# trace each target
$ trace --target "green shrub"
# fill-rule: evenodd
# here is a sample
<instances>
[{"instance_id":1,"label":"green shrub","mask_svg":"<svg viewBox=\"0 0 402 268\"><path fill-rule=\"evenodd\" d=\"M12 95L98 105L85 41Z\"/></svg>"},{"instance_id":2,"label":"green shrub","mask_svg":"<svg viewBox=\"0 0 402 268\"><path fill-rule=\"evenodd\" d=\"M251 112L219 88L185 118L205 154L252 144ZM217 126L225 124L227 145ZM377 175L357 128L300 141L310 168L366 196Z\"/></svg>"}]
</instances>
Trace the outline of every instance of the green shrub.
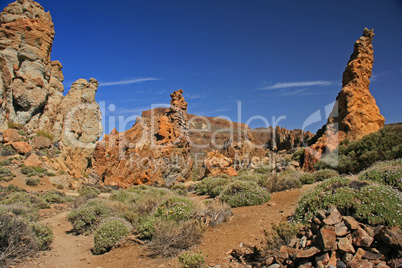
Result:
<instances>
[{"instance_id":1,"label":"green shrub","mask_svg":"<svg viewBox=\"0 0 402 268\"><path fill-rule=\"evenodd\" d=\"M10 213L16 216L18 216L25 219L30 222L38 220L39 216L38 209L37 209L20 204L11 204L9 205L0 205L0 213Z\"/></svg>"},{"instance_id":2,"label":"green shrub","mask_svg":"<svg viewBox=\"0 0 402 268\"><path fill-rule=\"evenodd\" d=\"M42 209L50 207L48 203L42 198L34 194L23 192L12 192L0 201L1 204L9 205L12 204L19 204L32 208Z\"/></svg>"},{"instance_id":3,"label":"green shrub","mask_svg":"<svg viewBox=\"0 0 402 268\"><path fill-rule=\"evenodd\" d=\"M11 178L12 179L13 174L11 172L8 168L3 168L5 167L0 166L0 180L3 180L8 181L8 178Z\"/></svg>"},{"instance_id":4,"label":"green shrub","mask_svg":"<svg viewBox=\"0 0 402 268\"><path fill-rule=\"evenodd\" d=\"M53 241L53 232L50 226L49 226L36 222L31 224L31 227L36 236L38 240L38 246L39 250L47 250Z\"/></svg>"},{"instance_id":5,"label":"green shrub","mask_svg":"<svg viewBox=\"0 0 402 268\"><path fill-rule=\"evenodd\" d=\"M264 231L266 240L265 243L265 248L269 250L278 249L282 246L287 245L291 242L291 239L295 238L300 228L300 225L287 222L283 222L281 223L272 225L272 229Z\"/></svg>"},{"instance_id":6,"label":"green shrub","mask_svg":"<svg viewBox=\"0 0 402 268\"><path fill-rule=\"evenodd\" d=\"M131 230L130 224L126 221L122 219L118 218L109 218L102 223L97 229L94 234L94 243L95 245L93 250L94 254L102 254L108 251L113 248L116 244L118 242L123 238L129 235Z\"/></svg>"},{"instance_id":7,"label":"green shrub","mask_svg":"<svg viewBox=\"0 0 402 268\"><path fill-rule=\"evenodd\" d=\"M136 226L138 234L140 239L148 239L152 238L155 234L155 226L157 222L160 222L160 220L155 218L154 216L147 216L140 218Z\"/></svg>"},{"instance_id":8,"label":"green shrub","mask_svg":"<svg viewBox=\"0 0 402 268\"><path fill-rule=\"evenodd\" d=\"M51 140L55 139L54 138L54 136L50 133L44 130L40 130L38 131L37 132L37 136L42 136L50 139Z\"/></svg>"},{"instance_id":9,"label":"green shrub","mask_svg":"<svg viewBox=\"0 0 402 268\"><path fill-rule=\"evenodd\" d=\"M314 181L316 182L318 181L322 181L331 178L340 176L339 175L339 173L335 170L327 169L323 169L321 170L316 171L313 173Z\"/></svg>"},{"instance_id":10,"label":"green shrub","mask_svg":"<svg viewBox=\"0 0 402 268\"><path fill-rule=\"evenodd\" d=\"M205 260L202 254L202 252L198 251L193 253L186 252L179 256L178 259L179 263L180 263L186 268L197 268L202 267L202 266L205 262Z\"/></svg>"},{"instance_id":11,"label":"green shrub","mask_svg":"<svg viewBox=\"0 0 402 268\"><path fill-rule=\"evenodd\" d=\"M167 219L171 221L176 221L176 222L188 219L194 214L195 210L195 203L188 198L177 196L172 196L163 202L158 208L154 215L157 217L162 217Z\"/></svg>"},{"instance_id":12,"label":"green shrub","mask_svg":"<svg viewBox=\"0 0 402 268\"><path fill-rule=\"evenodd\" d=\"M33 167L29 167L25 166L21 168L20 171L23 174L29 176L37 175L37 173Z\"/></svg>"},{"instance_id":13,"label":"green shrub","mask_svg":"<svg viewBox=\"0 0 402 268\"><path fill-rule=\"evenodd\" d=\"M268 191L260 186L253 182L239 181L234 181L226 187L223 191L220 196L220 200L221 200L227 203L232 207L248 206L260 204L269 201L270 195Z\"/></svg>"},{"instance_id":14,"label":"green shrub","mask_svg":"<svg viewBox=\"0 0 402 268\"><path fill-rule=\"evenodd\" d=\"M228 221L232 214L231 208L227 203L214 201L208 203L204 213L207 219L206 223L210 226L214 226L212 227L219 225L220 223Z\"/></svg>"},{"instance_id":15,"label":"green shrub","mask_svg":"<svg viewBox=\"0 0 402 268\"><path fill-rule=\"evenodd\" d=\"M396 159L402 157L402 125L389 125L378 131L365 136L361 140L350 142L345 142L338 146L336 150L319 161L314 166L316 169L331 168L343 173L357 173L367 168L375 162Z\"/></svg>"},{"instance_id":16,"label":"green shrub","mask_svg":"<svg viewBox=\"0 0 402 268\"><path fill-rule=\"evenodd\" d=\"M11 159L9 158L3 161L0 161L0 166L8 166L12 164Z\"/></svg>"},{"instance_id":17,"label":"green shrub","mask_svg":"<svg viewBox=\"0 0 402 268\"><path fill-rule=\"evenodd\" d=\"M17 151L13 148L10 146L5 146L7 147L3 147L0 152L0 155L3 156L9 156L17 154Z\"/></svg>"},{"instance_id":18,"label":"green shrub","mask_svg":"<svg viewBox=\"0 0 402 268\"><path fill-rule=\"evenodd\" d=\"M81 197L85 197L87 199L95 198L99 196L101 192L100 190L94 187L92 187L84 185L79 191L79 196Z\"/></svg>"},{"instance_id":19,"label":"green shrub","mask_svg":"<svg viewBox=\"0 0 402 268\"><path fill-rule=\"evenodd\" d=\"M117 190L119 191L114 191L110 197L110 200L116 201L124 203L129 203L134 202L140 198L141 197L137 194L130 192L126 190Z\"/></svg>"},{"instance_id":20,"label":"green shrub","mask_svg":"<svg viewBox=\"0 0 402 268\"><path fill-rule=\"evenodd\" d=\"M72 224L75 233L80 234L87 234L94 230L102 220L111 216L114 214L115 210L111 202L106 200L100 199L92 199L80 207L74 210L69 214L68 219Z\"/></svg>"},{"instance_id":21,"label":"green shrub","mask_svg":"<svg viewBox=\"0 0 402 268\"><path fill-rule=\"evenodd\" d=\"M26 185L31 186L38 186L40 184L40 180L37 178L33 179L35 178L30 178L26 180Z\"/></svg>"},{"instance_id":22,"label":"green shrub","mask_svg":"<svg viewBox=\"0 0 402 268\"><path fill-rule=\"evenodd\" d=\"M402 158L397 160L389 161L376 163L371 167L365 171L360 174L359 179L361 180L368 180L378 182L382 184L387 185L394 187L400 191L402 191Z\"/></svg>"},{"instance_id":23,"label":"green shrub","mask_svg":"<svg viewBox=\"0 0 402 268\"><path fill-rule=\"evenodd\" d=\"M299 202L295 212L294 219L299 222L307 223L307 221L313 217L319 209L324 209L329 205L335 205L344 216L349 215L354 217L361 222L377 225L377 224L402 226L402 219L400 216L402 204L402 194L396 190L384 185L371 185L363 181L355 181L345 178L333 178L325 181L304 195Z\"/></svg>"},{"instance_id":24,"label":"green shrub","mask_svg":"<svg viewBox=\"0 0 402 268\"><path fill-rule=\"evenodd\" d=\"M67 201L66 195L65 193L53 190L48 192L44 195L44 199L49 203L63 203Z\"/></svg>"},{"instance_id":25,"label":"green shrub","mask_svg":"<svg viewBox=\"0 0 402 268\"><path fill-rule=\"evenodd\" d=\"M257 167L254 171L255 173L264 174L271 174L274 169L272 166L266 166L266 164L261 164L261 165Z\"/></svg>"},{"instance_id":26,"label":"green shrub","mask_svg":"<svg viewBox=\"0 0 402 268\"><path fill-rule=\"evenodd\" d=\"M303 174L300 178L301 183L304 184L311 184L315 182L315 176L314 178L313 174L309 173L304 173L306 174Z\"/></svg>"},{"instance_id":27,"label":"green shrub","mask_svg":"<svg viewBox=\"0 0 402 268\"><path fill-rule=\"evenodd\" d=\"M181 184L176 184L178 185L175 185L171 188L172 192L173 192L179 195L183 196L187 196L187 190L186 186Z\"/></svg>"},{"instance_id":28,"label":"green shrub","mask_svg":"<svg viewBox=\"0 0 402 268\"><path fill-rule=\"evenodd\" d=\"M233 179L224 178L220 177L209 177L204 179L196 185L195 189L196 193L201 195L206 194L213 198L219 195L225 188Z\"/></svg>"},{"instance_id":29,"label":"green shrub","mask_svg":"<svg viewBox=\"0 0 402 268\"><path fill-rule=\"evenodd\" d=\"M302 149L298 149L294 154L293 152L292 159L293 159L297 161L299 161L304 157L304 153L305 149L304 148L300 148Z\"/></svg>"}]
</instances>

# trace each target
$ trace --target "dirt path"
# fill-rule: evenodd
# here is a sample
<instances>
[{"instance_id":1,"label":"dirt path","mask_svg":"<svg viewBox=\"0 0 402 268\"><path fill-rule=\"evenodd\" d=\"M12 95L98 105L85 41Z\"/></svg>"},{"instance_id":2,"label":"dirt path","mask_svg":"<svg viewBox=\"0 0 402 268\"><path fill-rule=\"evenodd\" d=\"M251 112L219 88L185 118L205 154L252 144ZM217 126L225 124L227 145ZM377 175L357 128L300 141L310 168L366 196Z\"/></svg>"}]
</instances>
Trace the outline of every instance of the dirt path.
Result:
<instances>
[{"instance_id":1,"label":"dirt path","mask_svg":"<svg viewBox=\"0 0 402 268\"><path fill-rule=\"evenodd\" d=\"M72 229L72 224L68 222L67 217L69 212L63 212L51 218L46 219L43 222L51 226L53 231L54 240L52 244L52 249L48 251L44 251L42 256L39 257L21 265L20 267L53 267L57 268L72 267L81 267L89 264L87 260L91 260L93 254L89 251L93 246L93 240L91 236L86 237L84 236L77 236L68 232Z\"/></svg>"},{"instance_id":2,"label":"dirt path","mask_svg":"<svg viewBox=\"0 0 402 268\"><path fill-rule=\"evenodd\" d=\"M284 221L294 212L295 206L300 196L312 186L303 186L303 188L274 193L271 196L271 200L266 204L256 206L236 208L232 209L234 216L229 222L223 223L215 228L209 228L202 240L202 244L197 247L198 250L202 251L209 265L212 266L220 264L225 267L229 267L228 253L233 249L238 248L241 243L252 245L256 245L264 240L264 230L269 229L272 224Z\"/></svg>"},{"instance_id":3,"label":"dirt path","mask_svg":"<svg viewBox=\"0 0 402 268\"><path fill-rule=\"evenodd\" d=\"M218 264L222 267L238 266L235 264L230 264L227 253L233 249L238 247L240 243L255 245L263 241L264 236L263 233L264 229L268 229L273 223L278 223L285 220L294 212L295 205L301 195L312 186L305 186L300 189L295 189L283 192L273 193L270 203L256 206L236 208L232 210L234 215L229 222L224 223L214 228L208 228L202 240L202 243L196 247L196 250L200 250L206 258L206 264L213 266ZM52 245L52 249L44 252L41 256L18 265L18 267L26 268L31 267L49 267L53 268L76 267L113 268L120 267L178 267L177 258L163 259L161 258L151 259L144 255L144 247L137 245L132 245L115 249L105 254L96 256L92 254L90 250L93 246L93 236L76 236L69 232L73 226L67 221L68 212L64 212L43 221L53 227L54 241Z\"/></svg>"}]
</instances>

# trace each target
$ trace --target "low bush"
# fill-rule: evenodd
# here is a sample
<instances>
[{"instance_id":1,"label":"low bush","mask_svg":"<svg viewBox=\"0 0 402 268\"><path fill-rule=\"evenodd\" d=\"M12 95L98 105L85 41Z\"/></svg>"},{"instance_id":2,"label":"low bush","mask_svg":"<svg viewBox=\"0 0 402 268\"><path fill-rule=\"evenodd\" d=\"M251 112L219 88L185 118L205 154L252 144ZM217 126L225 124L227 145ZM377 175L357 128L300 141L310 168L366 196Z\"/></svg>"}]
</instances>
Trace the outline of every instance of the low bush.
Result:
<instances>
[{"instance_id":1,"label":"low bush","mask_svg":"<svg viewBox=\"0 0 402 268\"><path fill-rule=\"evenodd\" d=\"M111 201L100 199L91 199L91 200L71 212L68 217L68 220L72 223L74 232L78 234L88 234L94 230L99 224L103 220L114 215L115 210Z\"/></svg>"},{"instance_id":2,"label":"low bush","mask_svg":"<svg viewBox=\"0 0 402 268\"><path fill-rule=\"evenodd\" d=\"M397 160L393 160L384 162L380 162L375 164L371 167L360 174L359 179L364 180L374 181L382 184L392 186L402 192L402 159Z\"/></svg>"},{"instance_id":3,"label":"low bush","mask_svg":"<svg viewBox=\"0 0 402 268\"><path fill-rule=\"evenodd\" d=\"M12 179L13 175L9 169L4 167L0 166L0 180L7 181L13 180Z\"/></svg>"},{"instance_id":4,"label":"low bush","mask_svg":"<svg viewBox=\"0 0 402 268\"><path fill-rule=\"evenodd\" d=\"M381 224L394 226L392 225L402 226L402 219L400 216L402 204L402 194L388 186L372 184L362 181L355 181L345 178L333 178L325 181L304 195L299 202L294 215L294 219L298 222L307 223L319 209L324 209L329 205L335 205L344 216L349 215L354 217L359 221L373 225Z\"/></svg>"},{"instance_id":5,"label":"low bush","mask_svg":"<svg viewBox=\"0 0 402 268\"><path fill-rule=\"evenodd\" d=\"M84 185L79 191L79 196L84 198L89 199L95 198L99 196L101 192L100 190L94 187Z\"/></svg>"},{"instance_id":6,"label":"low bush","mask_svg":"<svg viewBox=\"0 0 402 268\"><path fill-rule=\"evenodd\" d=\"M46 201L46 202L51 203L61 203L68 202L69 200L64 192L60 192L55 190L53 190L44 194L43 196Z\"/></svg>"},{"instance_id":7,"label":"low bush","mask_svg":"<svg viewBox=\"0 0 402 268\"><path fill-rule=\"evenodd\" d=\"M273 167L269 165L269 166L265 164L261 164L261 165L257 167L254 171L256 173L263 174L267 175L265 174L271 174L274 169Z\"/></svg>"},{"instance_id":8,"label":"low bush","mask_svg":"<svg viewBox=\"0 0 402 268\"><path fill-rule=\"evenodd\" d=\"M40 180L37 178L29 178L25 181L26 183L26 185L31 186L38 186L40 184Z\"/></svg>"},{"instance_id":9,"label":"low bush","mask_svg":"<svg viewBox=\"0 0 402 268\"><path fill-rule=\"evenodd\" d=\"M171 189L171 191L179 195L183 196L187 196L187 189L185 185L181 184L176 184L178 185L174 185Z\"/></svg>"},{"instance_id":10,"label":"low bush","mask_svg":"<svg viewBox=\"0 0 402 268\"><path fill-rule=\"evenodd\" d=\"M24 205L20 204L12 204L8 205L0 205L0 213L8 213L25 219L30 222L37 221L39 217L38 209L28 207Z\"/></svg>"},{"instance_id":11,"label":"low bush","mask_svg":"<svg viewBox=\"0 0 402 268\"><path fill-rule=\"evenodd\" d=\"M12 214L6 213L0 211L0 265L6 261L9 261L33 255L38 249L38 242L37 238L27 223L23 218L16 216Z\"/></svg>"},{"instance_id":12,"label":"low bush","mask_svg":"<svg viewBox=\"0 0 402 268\"><path fill-rule=\"evenodd\" d=\"M93 250L94 254L102 254L108 251L113 248L116 244L118 242L123 238L129 235L131 228L130 224L126 221L122 219L118 218L109 218L102 223L96 230L94 234L94 248Z\"/></svg>"},{"instance_id":13,"label":"low bush","mask_svg":"<svg viewBox=\"0 0 402 268\"><path fill-rule=\"evenodd\" d=\"M287 175L284 176L280 174L276 174L272 175L264 180L259 180L259 185L260 185L266 188L271 192L275 192L282 191L295 188L300 188L302 185L301 181L296 177L292 177Z\"/></svg>"},{"instance_id":14,"label":"low bush","mask_svg":"<svg viewBox=\"0 0 402 268\"><path fill-rule=\"evenodd\" d=\"M204 179L196 185L195 189L196 193L202 195L207 194L211 197L213 198L219 195L225 188L229 183L233 181L233 179L226 178L220 177L209 177Z\"/></svg>"},{"instance_id":15,"label":"low bush","mask_svg":"<svg viewBox=\"0 0 402 268\"><path fill-rule=\"evenodd\" d=\"M190 218L194 214L195 210L195 203L188 198L177 196L172 196L160 204L160 205L154 215L158 217L166 218L167 220L176 222L186 220Z\"/></svg>"},{"instance_id":16,"label":"low bush","mask_svg":"<svg viewBox=\"0 0 402 268\"><path fill-rule=\"evenodd\" d=\"M182 264L184 268L200 268L205 262L205 260L202 254L202 252L198 251L193 253L187 252L184 253L178 257L178 262Z\"/></svg>"},{"instance_id":17,"label":"low bush","mask_svg":"<svg viewBox=\"0 0 402 268\"><path fill-rule=\"evenodd\" d=\"M304 174L300 177L300 180L303 185L304 184L310 184L315 183L315 178L312 173L306 173Z\"/></svg>"},{"instance_id":18,"label":"low bush","mask_svg":"<svg viewBox=\"0 0 402 268\"><path fill-rule=\"evenodd\" d=\"M17 154L17 152L13 147L9 146L4 146L6 147L2 147L0 151L0 155L3 156L11 156Z\"/></svg>"},{"instance_id":19,"label":"low bush","mask_svg":"<svg viewBox=\"0 0 402 268\"><path fill-rule=\"evenodd\" d=\"M282 246L287 245L290 243L291 239L295 238L301 226L301 225L291 223L287 222L283 222L278 224L273 224L271 229L270 230L266 230L264 231L266 240L265 243L265 247L269 250L278 249Z\"/></svg>"},{"instance_id":20,"label":"low bush","mask_svg":"<svg viewBox=\"0 0 402 268\"><path fill-rule=\"evenodd\" d=\"M265 189L253 182L241 181L234 181L225 188L222 192L219 199L227 203L232 207L248 206L260 204L267 202L270 198L269 192Z\"/></svg>"},{"instance_id":21,"label":"low bush","mask_svg":"<svg viewBox=\"0 0 402 268\"><path fill-rule=\"evenodd\" d=\"M202 231L198 222L193 220L177 223L169 221L161 222L155 225L155 233L151 241L148 245L149 256L158 256L169 257L177 255L180 251L186 250L195 245L199 243L202 236Z\"/></svg>"},{"instance_id":22,"label":"low bush","mask_svg":"<svg viewBox=\"0 0 402 268\"><path fill-rule=\"evenodd\" d=\"M207 221L207 225L212 226L216 226L220 224L229 220L229 219L232 215L231 207L227 204L227 203L214 201L207 204L207 207L204 212Z\"/></svg>"},{"instance_id":23,"label":"low bush","mask_svg":"<svg viewBox=\"0 0 402 268\"><path fill-rule=\"evenodd\" d=\"M31 227L37 238L38 242L38 249L41 250L47 250L53 241L53 232L50 226L45 225L41 223L36 222L31 224Z\"/></svg>"},{"instance_id":24,"label":"low bush","mask_svg":"<svg viewBox=\"0 0 402 268\"><path fill-rule=\"evenodd\" d=\"M0 202L0 204L10 205L11 204L19 204L32 208L41 209L48 208L50 207L48 203L42 198L34 194L23 192L12 192L3 198Z\"/></svg>"}]
</instances>

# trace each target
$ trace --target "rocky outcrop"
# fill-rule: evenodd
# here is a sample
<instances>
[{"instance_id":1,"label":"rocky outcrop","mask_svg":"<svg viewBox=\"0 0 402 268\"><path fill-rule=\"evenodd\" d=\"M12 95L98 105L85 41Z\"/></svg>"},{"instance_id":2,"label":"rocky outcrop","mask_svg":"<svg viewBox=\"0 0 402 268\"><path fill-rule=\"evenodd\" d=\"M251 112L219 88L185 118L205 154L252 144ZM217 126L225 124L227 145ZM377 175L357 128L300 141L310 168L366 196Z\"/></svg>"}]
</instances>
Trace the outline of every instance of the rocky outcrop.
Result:
<instances>
[{"instance_id":1,"label":"rocky outcrop","mask_svg":"<svg viewBox=\"0 0 402 268\"><path fill-rule=\"evenodd\" d=\"M328 121L317 133L313 140L313 144L305 153L304 169L308 170L312 170L315 162L320 159L323 153L327 153L333 151L341 141L347 139L351 141L357 140L368 134L378 131L384 126L385 120L381 114L374 98L369 91L370 78L372 74L373 61L374 63L372 41L374 36L374 32L365 28L362 35L356 42L354 46L354 51L343 74L342 85L342 89L337 96L336 103L328 119Z\"/></svg>"},{"instance_id":2,"label":"rocky outcrop","mask_svg":"<svg viewBox=\"0 0 402 268\"><path fill-rule=\"evenodd\" d=\"M187 104L182 96L183 90L177 90L171 96L171 105L169 109L157 109L142 113L143 117L137 118L137 122L131 129L120 133L115 129L108 135L104 135L103 140L97 143L93 159L93 173L89 175L102 183L124 187L129 187L136 184L153 184L170 186L178 182L183 182L189 177L192 167L192 160L190 156L190 144L188 135L187 116Z\"/></svg>"},{"instance_id":3,"label":"rocky outcrop","mask_svg":"<svg viewBox=\"0 0 402 268\"><path fill-rule=\"evenodd\" d=\"M306 227L299 230L297 237L290 240L287 245L284 245L280 248L262 253L254 246L243 247L243 248L232 250L231 255L238 260L245 260L254 259L254 265L258 268L260 263L267 267L324 267L398 267L401 262L402 232L400 228L396 226L392 227L388 226L373 226L359 222L354 218L350 216L342 216L335 206L330 206L325 210L319 210Z\"/></svg>"},{"instance_id":4,"label":"rocky outcrop","mask_svg":"<svg viewBox=\"0 0 402 268\"><path fill-rule=\"evenodd\" d=\"M236 176L238 175L236 171L233 166L233 160L230 158L226 157L218 152L219 151L212 151L207 153L204 161L204 165L206 169L205 176L216 176L220 174L225 174L231 176Z\"/></svg>"},{"instance_id":5,"label":"rocky outcrop","mask_svg":"<svg viewBox=\"0 0 402 268\"><path fill-rule=\"evenodd\" d=\"M54 27L50 13L44 11L43 7L31 0L19 0L5 7L0 17L0 131L7 129L9 123L24 125L28 132L32 133L40 130L48 132L54 137L54 142L58 142L62 153L55 163L55 167L64 169L76 177L82 177L88 166L95 147L95 143L99 138L102 132L99 107L95 100L95 94L98 84L96 80L91 78L88 82L82 79L75 82L66 97L62 96L64 92L62 66L60 62L51 60L50 56L55 34Z\"/></svg>"}]
</instances>

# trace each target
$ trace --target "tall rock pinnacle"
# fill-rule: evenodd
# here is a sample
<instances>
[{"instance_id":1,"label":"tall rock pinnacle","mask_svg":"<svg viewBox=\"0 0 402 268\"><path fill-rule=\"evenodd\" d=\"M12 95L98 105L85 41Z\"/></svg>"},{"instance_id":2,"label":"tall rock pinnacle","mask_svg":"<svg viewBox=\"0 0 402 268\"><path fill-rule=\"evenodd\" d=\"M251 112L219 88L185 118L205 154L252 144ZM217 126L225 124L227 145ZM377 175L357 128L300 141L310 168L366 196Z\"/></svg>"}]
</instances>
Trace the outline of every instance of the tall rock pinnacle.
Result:
<instances>
[{"instance_id":1,"label":"tall rock pinnacle","mask_svg":"<svg viewBox=\"0 0 402 268\"><path fill-rule=\"evenodd\" d=\"M372 70L374 59L372 41L374 36L374 32L365 28L361 37L355 42L354 51L350 58L343 74L342 85L343 86L336 99L336 103L328 119L328 121L317 133L313 139L315 142L310 148L306 150L304 168L309 170L313 169L313 165L321 158L322 153L333 151L342 140L348 139L351 141L357 140L368 134L378 131L384 126L385 120L381 114L374 98L369 91L370 78L372 74Z\"/></svg>"},{"instance_id":2,"label":"tall rock pinnacle","mask_svg":"<svg viewBox=\"0 0 402 268\"><path fill-rule=\"evenodd\" d=\"M54 136L54 141L59 142L62 153L59 160L60 167L76 177L82 176L89 164L89 160L95 149L95 143L99 138L102 132L100 109L95 100L95 93L99 84L93 77L89 81L82 79L76 81L67 95L63 96L64 92L62 66L60 62L51 60L51 54L55 31L50 13L45 11L41 5L32 0L19 0L8 5L0 14L0 131L7 129L10 122L24 125L30 134L40 130L48 132Z\"/></svg>"}]
</instances>

